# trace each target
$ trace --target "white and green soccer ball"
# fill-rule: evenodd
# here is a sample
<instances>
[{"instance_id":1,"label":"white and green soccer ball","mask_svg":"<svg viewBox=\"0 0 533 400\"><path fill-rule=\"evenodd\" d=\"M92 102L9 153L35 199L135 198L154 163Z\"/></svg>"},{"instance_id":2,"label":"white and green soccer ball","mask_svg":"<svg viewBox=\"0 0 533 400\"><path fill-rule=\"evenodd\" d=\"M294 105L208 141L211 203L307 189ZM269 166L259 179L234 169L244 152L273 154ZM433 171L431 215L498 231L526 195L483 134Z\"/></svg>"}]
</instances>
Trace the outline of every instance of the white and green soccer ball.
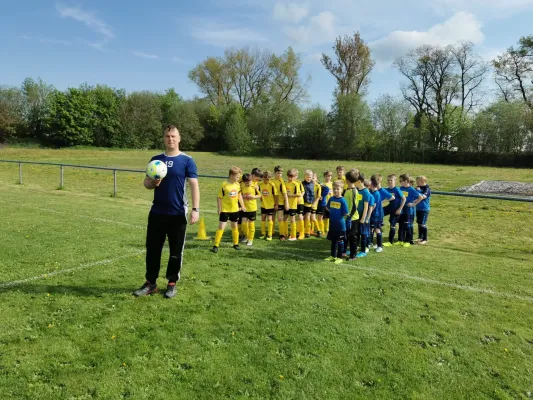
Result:
<instances>
[{"instance_id":1,"label":"white and green soccer ball","mask_svg":"<svg viewBox=\"0 0 533 400\"><path fill-rule=\"evenodd\" d=\"M150 178L155 180L158 179L162 179L166 176L167 172L167 167L165 163L165 162L158 160L152 160L148 165L146 169L146 175Z\"/></svg>"}]
</instances>

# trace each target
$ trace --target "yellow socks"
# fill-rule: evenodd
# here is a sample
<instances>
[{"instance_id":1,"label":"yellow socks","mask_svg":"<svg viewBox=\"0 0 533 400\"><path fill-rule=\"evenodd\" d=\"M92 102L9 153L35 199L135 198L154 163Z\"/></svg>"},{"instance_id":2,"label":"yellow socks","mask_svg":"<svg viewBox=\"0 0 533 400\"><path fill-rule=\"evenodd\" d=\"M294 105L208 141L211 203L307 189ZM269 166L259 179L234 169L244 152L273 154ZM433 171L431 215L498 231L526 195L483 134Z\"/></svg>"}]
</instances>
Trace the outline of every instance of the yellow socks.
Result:
<instances>
[{"instance_id":1,"label":"yellow socks","mask_svg":"<svg viewBox=\"0 0 533 400\"><path fill-rule=\"evenodd\" d=\"M253 241L255 233L255 222L253 221L249 221L248 223L248 227L247 238L249 241Z\"/></svg>"},{"instance_id":2,"label":"yellow socks","mask_svg":"<svg viewBox=\"0 0 533 400\"><path fill-rule=\"evenodd\" d=\"M304 221L304 233L306 234L310 234L310 220L306 219Z\"/></svg>"},{"instance_id":3,"label":"yellow socks","mask_svg":"<svg viewBox=\"0 0 533 400\"><path fill-rule=\"evenodd\" d=\"M329 220L330 222L329 218L323 220L324 226L324 232L328 232L329 230Z\"/></svg>"},{"instance_id":4,"label":"yellow socks","mask_svg":"<svg viewBox=\"0 0 533 400\"><path fill-rule=\"evenodd\" d=\"M266 228L266 221L261 221L261 236L265 236Z\"/></svg>"},{"instance_id":5,"label":"yellow socks","mask_svg":"<svg viewBox=\"0 0 533 400\"><path fill-rule=\"evenodd\" d=\"M238 245L239 243L239 230L236 226L236 228L232 228L232 233L233 245Z\"/></svg>"},{"instance_id":6,"label":"yellow socks","mask_svg":"<svg viewBox=\"0 0 533 400\"><path fill-rule=\"evenodd\" d=\"M269 221L268 224L268 237L272 237L274 225L274 222L273 221Z\"/></svg>"},{"instance_id":7,"label":"yellow socks","mask_svg":"<svg viewBox=\"0 0 533 400\"><path fill-rule=\"evenodd\" d=\"M219 247L224 231L225 230L217 230L215 235L215 239L214 246Z\"/></svg>"},{"instance_id":8,"label":"yellow socks","mask_svg":"<svg viewBox=\"0 0 533 400\"><path fill-rule=\"evenodd\" d=\"M297 228L296 223L291 223L291 233L290 237L292 238L296 238L297 230Z\"/></svg>"}]
</instances>

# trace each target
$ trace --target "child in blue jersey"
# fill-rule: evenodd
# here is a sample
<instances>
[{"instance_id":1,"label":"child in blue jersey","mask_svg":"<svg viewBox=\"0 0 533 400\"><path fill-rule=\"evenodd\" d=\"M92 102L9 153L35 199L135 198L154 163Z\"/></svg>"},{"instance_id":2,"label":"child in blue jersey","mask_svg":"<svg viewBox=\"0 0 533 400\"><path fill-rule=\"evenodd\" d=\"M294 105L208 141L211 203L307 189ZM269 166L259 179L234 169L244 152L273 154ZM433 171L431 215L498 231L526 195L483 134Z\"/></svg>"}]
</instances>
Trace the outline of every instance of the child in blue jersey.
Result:
<instances>
[{"instance_id":1,"label":"child in blue jersey","mask_svg":"<svg viewBox=\"0 0 533 400\"><path fill-rule=\"evenodd\" d=\"M411 186L409 174L402 174L400 177L400 188L406 200L406 204L401 213L399 223L399 241L398 243L404 247L410 247L413 243L413 238L412 231L416 207L418 203L422 200L422 196L417 192L415 188Z\"/></svg>"},{"instance_id":2,"label":"child in blue jersey","mask_svg":"<svg viewBox=\"0 0 533 400\"><path fill-rule=\"evenodd\" d=\"M419 176L416 178L417 190L422 196L422 201L419 202L416 207L416 221L418 225L418 243L423 245L427 243L428 238L427 235L428 231L427 226L427 221L430 209L430 198L431 192L425 176Z\"/></svg>"},{"instance_id":3,"label":"child in blue jersey","mask_svg":"<svg viewBox=\"0 0 533 400\"><path fill-rule=\"evenodd\" d=\"M405 197L400 189L396 185L396 175L392 174L387 176L388 187L386 190L394 196L394 199L391 199L388 205L384 207L384 216L390 215L389 222L390 226L389 235L389 242L384 243L384 247L392 246L396 232L396 226L402 211L405 205L406 201Z\"/></svg>"},{"instance_id":4,"label":"child in blue jersey","mask_svg":"<svg viewBox=\"0 0 533 400\"><path fill-rule=\"evenodd\" d=\"M365 228L367 235L367 240L366 244L365 253L368 253L370 248L372 245L372 238L371 221L371 217L375 207L376 202L374 197L371 191L371 180L366 179L364 183L365 187L368 191L370 195L369 198L369 209L367 214L367 218Z\"/></svg>"},{"instance_id":5,"label":"child in blue jersey","mask_svg":"<svg viewBox=\"0 0 533 400\"><path fill-rule=\"evenodd\" d=\"M330 229L326 238L331 241L331 256L325 259L327 261L333 261L337 264L343 263L344 243L344 239L346 235L346 229L345 218L348 214L348 206L345 199L342 196L344 184L342 180L334 181L333 188L333 196L329 200L326 207L330 215Z\"/></svg>"},{"instance_id":6,"label":"child in blue jersey","mask_svg":"<svg viewBox=\"0 0 533 400\"><path fill-rule=\"evenodd\" d=\"M355 186L358 192L357 196L357 200L358 212L360 218L359 221L359 231L360 245L361 251L357 254L356 258L364 257L367 255L366 251L368 240L369 233L370 207L371 197L373 201L373 198L369 191L365 186L365 179L363 173L359 173L359 176Z\"/></svg>"},{"instance_id":7,"label":"child in blue jersey","mask_svg":"<svg viewBox=\"0 0 533 400\"><path fill-rule=\"evenodd\" d=\"M325 209L327 205L328 200L332 195L332 185L331 180L332 174L328 170L324 175L325 182L319 183L321 188L321 195L318 203L316 212L317 218L316 222L317 228L317 236L319 236L318 233L321 232L326 233L326 228L324 220L325 222L326 218L329 222L329 215Z\"/></svg>"},{"instance_id":8,"label":"child in blue jersey","mask_svg":"<svg viewBox=\"0 0 533 400\"><path fill-rule=\"evenodd\" d=\"M383 249L382 231L381 231L383 224L383 216L384 218L383 210L381 194L379 190L379 186L377 174L371 177L371 193L375 201L375 205L372 211L370 224L371 232L371 238L370 243L372 243L374 234L375 233L377 242L375 248L376 252L381 253Z\"/></svg>"}]
</instances>

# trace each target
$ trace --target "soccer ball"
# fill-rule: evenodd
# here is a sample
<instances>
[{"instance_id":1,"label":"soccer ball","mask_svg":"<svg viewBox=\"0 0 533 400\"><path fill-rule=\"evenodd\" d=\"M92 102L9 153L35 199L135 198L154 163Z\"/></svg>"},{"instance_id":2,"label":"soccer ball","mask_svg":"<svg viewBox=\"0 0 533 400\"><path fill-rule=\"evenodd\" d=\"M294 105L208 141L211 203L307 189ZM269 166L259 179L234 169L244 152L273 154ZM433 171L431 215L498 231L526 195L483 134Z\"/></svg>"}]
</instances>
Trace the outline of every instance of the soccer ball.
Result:
<instances>
[{"instance_id":1,"label":"soccer ball","mask_svg":"<svg viewBox=\"0 0 533 400\"><path fill-rule=\"evenodd\" d=\"M166 176L167 172L167 167L165 163L165 162L158 160L154 160L149 163L146 169L146 175L150 178L155 180L158 179L162 179Z\"/></svg>"}]
</instances>

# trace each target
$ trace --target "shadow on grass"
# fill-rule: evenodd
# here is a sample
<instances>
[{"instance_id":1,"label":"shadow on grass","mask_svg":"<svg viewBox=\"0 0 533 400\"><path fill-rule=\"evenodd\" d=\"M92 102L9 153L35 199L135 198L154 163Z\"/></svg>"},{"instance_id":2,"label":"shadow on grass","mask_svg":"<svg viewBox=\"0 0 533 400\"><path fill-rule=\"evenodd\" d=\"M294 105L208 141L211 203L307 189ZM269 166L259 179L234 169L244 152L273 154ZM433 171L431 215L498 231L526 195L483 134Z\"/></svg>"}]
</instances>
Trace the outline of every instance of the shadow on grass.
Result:
<instances>
[{"instance_id":1,"label":"shadow on grass","mask_svg":"<svg viewBox=\"0 0 533 400\"><path fill-rule=\"evenodd\" d=\"M78 286L74 285L67 285L25 284L21 284L15 286L0 288L0 294L8 292L22 292L31 295L41 295L49 293L54 295L61 294L69 294L78 296L97 297L103 297L108 294L132 294L138 287L93 287L81 285Z\"/></svg>"}]
</instances>

